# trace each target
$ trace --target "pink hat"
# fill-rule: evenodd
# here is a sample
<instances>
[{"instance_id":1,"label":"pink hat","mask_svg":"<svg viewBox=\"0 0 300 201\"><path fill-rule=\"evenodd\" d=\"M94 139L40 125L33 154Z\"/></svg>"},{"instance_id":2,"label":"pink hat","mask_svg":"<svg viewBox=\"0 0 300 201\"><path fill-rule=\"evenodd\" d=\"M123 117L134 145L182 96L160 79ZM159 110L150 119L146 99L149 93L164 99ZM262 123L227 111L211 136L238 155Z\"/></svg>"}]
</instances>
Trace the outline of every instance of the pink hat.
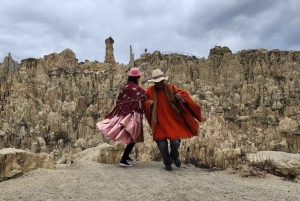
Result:
<instances>
[{"instance_id":1,"label":"pink hat","mask_svg":"<svg viewBox=\"0 0 300 201\"><path fill-rule=\"evenodd\" d=\"M132 67L128 73L126 74L129 76L137 77L138 76L142 75L142 71L141 73L138 67Z\"/></svg>"}]
</instances>

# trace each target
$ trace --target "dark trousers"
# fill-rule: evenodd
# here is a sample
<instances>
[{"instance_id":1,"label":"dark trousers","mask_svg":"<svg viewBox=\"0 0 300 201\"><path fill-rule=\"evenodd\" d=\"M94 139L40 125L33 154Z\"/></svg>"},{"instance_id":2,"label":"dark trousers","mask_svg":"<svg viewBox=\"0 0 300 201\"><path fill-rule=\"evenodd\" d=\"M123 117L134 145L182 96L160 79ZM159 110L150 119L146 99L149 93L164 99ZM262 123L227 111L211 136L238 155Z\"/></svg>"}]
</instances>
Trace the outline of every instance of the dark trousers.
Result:
<instances>
[{"instance_id":1,"label":"dark trousers","mask_svg":"<svg viewBox=\"0 0 300 201\"><path fill-rule=\"evenodd\" d=\"M179 140L170 140L170 151L169 153L168 145L168 141L166 140L156 140L157 145L163 159L165 165L168 165L172 163L172 159L177 159L179 157L179 153L178 151L180 144L181 141Z\"/></svg>"},{"instance_id":2,"label":"dark trousers","mask_svg":"<svg viewBox=\"0 0 300 201\"><path fill-rule=\"evenodd\" d=\"M129 158L129 154L130 154L132 150L135 145L135 143L131 143L127 145L124 151L122 158L123 159L127 160Z\"/></svg>"}]
</instances>

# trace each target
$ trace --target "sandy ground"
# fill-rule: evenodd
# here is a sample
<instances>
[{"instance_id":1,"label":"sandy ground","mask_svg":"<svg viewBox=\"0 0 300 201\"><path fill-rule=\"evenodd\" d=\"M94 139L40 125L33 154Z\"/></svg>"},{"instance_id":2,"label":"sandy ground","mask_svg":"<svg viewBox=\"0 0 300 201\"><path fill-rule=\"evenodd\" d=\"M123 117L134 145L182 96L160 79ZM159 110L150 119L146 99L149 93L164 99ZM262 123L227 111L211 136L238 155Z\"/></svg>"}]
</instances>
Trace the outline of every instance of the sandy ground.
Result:
<instances>
[{"instance_id":1,"label":"sandy ground","mask_svg":"<svg viewBox=\"0 0 300 201\"><path fill-rule=\"evenodd\" d=\"M181 169L174 166L172 172L164 171L162 162L142 162L134 161L132 167L121 167L118 165L111 165L95 163L83 164L72 164L72 166L54 170L46 169L39 169L28 173L18 178L0 182L0 200L11 201L15 200L32 201L55 201L68 200L72 201L93 200L145 200L149 201L160 200L176 200L180 201L189 200L221 201L234 200L239 201L243 200L262 201L300 201L300 184L282 180L283 179L272 175L268 175L264 178L252 177L243 178L236 174L232 174L227 171L210 171L183 164Z\"/></svg>"}]
</instances>

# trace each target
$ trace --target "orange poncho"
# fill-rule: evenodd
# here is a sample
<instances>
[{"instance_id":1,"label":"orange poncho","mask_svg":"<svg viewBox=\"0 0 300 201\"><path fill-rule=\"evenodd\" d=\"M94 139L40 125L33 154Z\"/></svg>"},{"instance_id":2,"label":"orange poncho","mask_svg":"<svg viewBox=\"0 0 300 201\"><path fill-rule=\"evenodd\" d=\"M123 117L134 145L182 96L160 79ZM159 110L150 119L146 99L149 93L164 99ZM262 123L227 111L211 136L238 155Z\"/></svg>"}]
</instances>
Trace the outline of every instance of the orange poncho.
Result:
<instances>
[{"instance_id":1,"label":"orange poncho","mask_svg":"<svg viewBox=\"0 0 300 201\"><path fill-rule=\"evenodd\" d=\"M171 139L169 140L189 138L195 136L190 129L188 125L182 115L177 115L175 111L172 107L166 95L165 90L157 90L157 121L156 128L153 134L153 140L160 140ZM181 96L189 106L195 115L194 118L201 122L204 120L201 116L201 108L193 101L188 93L176 87L175 88L176 90ZM148 100L144 103L143 108L148 122L151 127L152 123L151 114L150 101ZM150 100L154 100L154 85L149 87L146 91L149 96ZM174 93L171 84L167 84L172 93Z\"/></svg>"}]
</instances>

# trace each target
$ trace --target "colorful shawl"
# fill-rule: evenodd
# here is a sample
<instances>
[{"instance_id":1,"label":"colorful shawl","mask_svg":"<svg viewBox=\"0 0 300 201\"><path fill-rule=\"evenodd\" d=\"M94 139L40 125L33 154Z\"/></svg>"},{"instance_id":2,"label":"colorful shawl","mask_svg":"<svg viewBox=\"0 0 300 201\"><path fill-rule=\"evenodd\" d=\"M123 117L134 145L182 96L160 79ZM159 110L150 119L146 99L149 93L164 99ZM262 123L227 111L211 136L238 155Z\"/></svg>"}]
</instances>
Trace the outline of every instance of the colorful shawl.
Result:
<instances>
[{"instance_id":1,"label":"colorful shawl","mask_svg":"<svg viewBox=\"0 0 300 201\"><path fill-rule=\"evenodd\" d=\"M111 118L115 116L125 116L132 112L134 110L142 114L143 111L140 105L140 103L148 99L148 96L144 89L133 82L128 82L122 89L118 96L116 101L116 105L112 111L109 114L105 115L105 119L107 118Z\"/></svg>"},{"instance_id":2,"label":"colorful shawl","mask_svg":"<svg viewBox=\"0 0 300 201\"><path fill-rule=\"evenodd\" d=\"M193 133L186 122L182 115L175 110L174 107L176 103L172 104L175 99L173 96L174 93L172 85L166 84L164 90L156 90L154 85L150 87L146 90L149 96L150 101L145 101L143 107L147 120L150 125L152 129L153 136L153 140L179 139L189 138L199 134ZM189 107L191 109L193 117L199 122L203 122L204 120L201 114L201 108L195 103L187 92L176 87L175 86L176 92L180 94L183 99ZM151 108L151 100L155 101Z\"/></svg>"},{"instance_id":3,"label":"colorful shawl","mask_svg":"<svg viewBox=\"0 0 300 201\"><path fill-rule=\"evenodd\" d=\"M167 84L164 83L164 90L166 94L167 98L169 101L172 107L178 116L181 115L181 111L178 109L179 107L177 102L174 97L174 96L171 91ZM157 90L154 86L154 103L152 113L152 126L151 124L152 133L154 133L156 128L157 120Z\"/></svg>"}]
</instances>

